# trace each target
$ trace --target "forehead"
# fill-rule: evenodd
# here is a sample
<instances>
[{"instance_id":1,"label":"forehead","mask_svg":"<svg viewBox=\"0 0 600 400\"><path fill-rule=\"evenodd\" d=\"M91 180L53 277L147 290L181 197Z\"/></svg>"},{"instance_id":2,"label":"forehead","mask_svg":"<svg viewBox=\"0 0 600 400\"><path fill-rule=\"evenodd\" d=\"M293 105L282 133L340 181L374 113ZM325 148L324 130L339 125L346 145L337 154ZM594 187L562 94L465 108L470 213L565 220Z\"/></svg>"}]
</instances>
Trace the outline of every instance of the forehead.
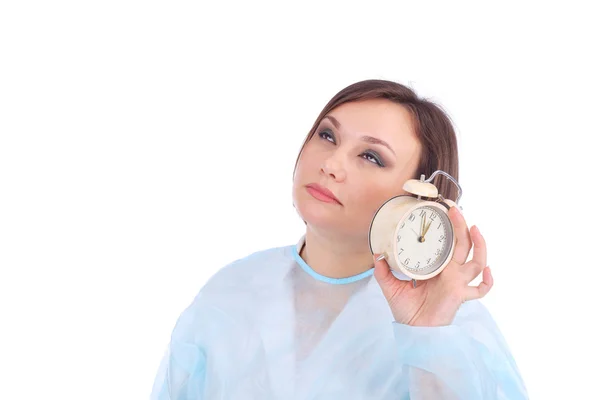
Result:
<instances>
[{"instance_id":1,"label":"forehead","mask_svg":"<svg viewBox=\"0 0 600 400\"><path fill-rule=\"evenodd\" d=\"M397 154L415 151L420 145L413 126L412 115L405 107L397 103L383 99L373 99L342 104L331 111L328 115L332 116L338 120L341 126L341 130L344 135L357 139L364 135L376 137L389 143Z\"/></svg>"}]
</instances>

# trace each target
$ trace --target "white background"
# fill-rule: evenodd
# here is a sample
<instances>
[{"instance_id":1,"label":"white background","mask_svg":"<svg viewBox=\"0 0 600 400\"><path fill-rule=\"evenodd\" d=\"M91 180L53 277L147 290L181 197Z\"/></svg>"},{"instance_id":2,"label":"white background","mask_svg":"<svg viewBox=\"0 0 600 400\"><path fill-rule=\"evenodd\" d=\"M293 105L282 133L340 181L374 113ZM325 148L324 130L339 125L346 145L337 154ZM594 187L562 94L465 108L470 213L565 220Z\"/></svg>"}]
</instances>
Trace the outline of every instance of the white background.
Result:
<instances>
[{"instance_id":1,"label":"white background","mask_svg":"<svg viewBox=\"0 0 600 400\"><path fill-rule=\"evenodd\" d=\"M292 171L299 147L321 109L336 92L360 79L377 78L399 81L443 106L455 122L459 138L463 205L468 224L478 224L488 243L488 260L495 278L495 286L484 301L497 321L520 368L532 398L590 398L596 396L598 345L598 167L598 23L591 6L524 2L488 4L475 3L375 2L284 5L280 2L169 2L120 0L99 2L63 1L5 1L0 8L0 398L125 399L146 398L175 321L209 277L225 264L258 250L295 243L305 227L291 206Z\"/></svg>"}]
</instances>

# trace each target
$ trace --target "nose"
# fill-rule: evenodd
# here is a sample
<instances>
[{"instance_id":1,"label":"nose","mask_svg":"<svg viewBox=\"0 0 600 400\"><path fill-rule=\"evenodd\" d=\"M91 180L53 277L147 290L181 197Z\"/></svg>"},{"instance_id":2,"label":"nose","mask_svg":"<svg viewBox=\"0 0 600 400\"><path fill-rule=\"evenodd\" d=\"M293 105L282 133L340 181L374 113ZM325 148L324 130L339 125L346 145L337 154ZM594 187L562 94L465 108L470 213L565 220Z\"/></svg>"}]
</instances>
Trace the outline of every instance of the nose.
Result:
<instances>
[{"instance_id":1,"label":"nose","mask_svg":"<svg viewBox=\"0 0 600 400\"><path fill-rule=\"evenodd\" d=\"M332 157L328 157L323 163L321 169L321 173L328 175L334 179L335 181L340 182L344 181L346 177L346 172L341 163L337 160Z\"/></svg>"}]
</instances>

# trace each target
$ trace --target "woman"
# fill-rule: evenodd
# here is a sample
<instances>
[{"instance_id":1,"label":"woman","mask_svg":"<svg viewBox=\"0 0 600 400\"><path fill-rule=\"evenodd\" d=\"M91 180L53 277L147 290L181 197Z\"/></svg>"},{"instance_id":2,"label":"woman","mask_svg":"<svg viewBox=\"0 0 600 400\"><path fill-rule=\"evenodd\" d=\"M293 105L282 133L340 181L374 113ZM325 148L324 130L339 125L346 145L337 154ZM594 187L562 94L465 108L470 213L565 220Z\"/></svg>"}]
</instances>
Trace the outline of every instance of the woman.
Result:
<instances>
[{"instance_id":1,"label":"woman","mask_svg":"<svg viewBox=\"0 0 600 400\"><path fill-rule=\"evenodd\" d=\"M206 284L176 322L170 345L157 374L151 397L155 399L478 399L520 399L528 396L517 367L502 336L488 312L478 300L487 294L494 283L486 259L485 239L474 225L470 230L456 206L448 211L458 237L453 259L441 274L414 287L407 277L390 269L385 259L379 260L369 251L368 230L376 210L390 197L408 193L401 190L404 181L441 169L458 179L458 159L455 132L449 119L437 105L417 97L412 90L395 82L371 79L348 86L333 97L320 114L305 141L296 162L293 183L294 206L305 223L306 232L297 244L261 251L223 267ZM440 174L433 182L445 198L456 198L455 187ZM478 287L468 286L481 272L483 279ZM466 261L473 246L473 259Z\"/></svg>"}]
</instances>

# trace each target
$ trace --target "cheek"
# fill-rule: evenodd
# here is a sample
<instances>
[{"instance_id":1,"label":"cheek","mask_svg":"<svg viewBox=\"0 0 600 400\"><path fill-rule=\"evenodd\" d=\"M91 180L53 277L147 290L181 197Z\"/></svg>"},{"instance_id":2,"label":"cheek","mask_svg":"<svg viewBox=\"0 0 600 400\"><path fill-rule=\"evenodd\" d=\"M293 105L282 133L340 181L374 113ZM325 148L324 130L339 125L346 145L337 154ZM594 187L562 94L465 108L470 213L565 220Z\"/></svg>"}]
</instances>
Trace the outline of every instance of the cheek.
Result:
<instances>
[{"instance_id":1,"label":"cheek","mask_svg":"<svg viewBox=\"0 0 600 400\"><path fill-rule=\"evenodd\" d=\"M311 151L309 146L307 145L303 151L299 159L296 167L296 171L294 176L294 180L302 181L310 175L314 175L318 173L320 166L320 162L317 156L314 151ZM303 182L306 184L307 182Z\"/></svg>"},{"instance_id":2,"label":"cheek","mask_svg":"<svg viewBox=\"0 0 600 400\"><path fill-rule=\"evenodd\" d=\"M318 179L317 173L314 172L312 166L312 162L309 156L303 154L300 158L296 167L293 178L293 192L294 200L296 201L298 195L303 194L304 188L305 185Z\"/></svg>"},{"instance_id":3,"label":"cheek","mask_svg":"<svg viewBox=\"0 0 600 400\"><path fill-rule=\"evenodd\" d=\"M295 170L293 180L294 186L301 185L302 183L306 184L306 171L307 169L305 160L301 159L297 165L296 169Z\"/></svg>"},{"instance_id":4,"label":"cheek","mask_svg":"<svg viewBox=\"0 0 600 400\"><path fill-rule=\"evenodd\" d=\"M365 214L372 217L377 210L384 202L402 193L401 186L394 182L388 182L384 184L373 184L373 182L369 182L354 190L350 190L350 200L353 206L352 208L358 213L358 210L364 210Z\"/></svg>"}]
</instances>

